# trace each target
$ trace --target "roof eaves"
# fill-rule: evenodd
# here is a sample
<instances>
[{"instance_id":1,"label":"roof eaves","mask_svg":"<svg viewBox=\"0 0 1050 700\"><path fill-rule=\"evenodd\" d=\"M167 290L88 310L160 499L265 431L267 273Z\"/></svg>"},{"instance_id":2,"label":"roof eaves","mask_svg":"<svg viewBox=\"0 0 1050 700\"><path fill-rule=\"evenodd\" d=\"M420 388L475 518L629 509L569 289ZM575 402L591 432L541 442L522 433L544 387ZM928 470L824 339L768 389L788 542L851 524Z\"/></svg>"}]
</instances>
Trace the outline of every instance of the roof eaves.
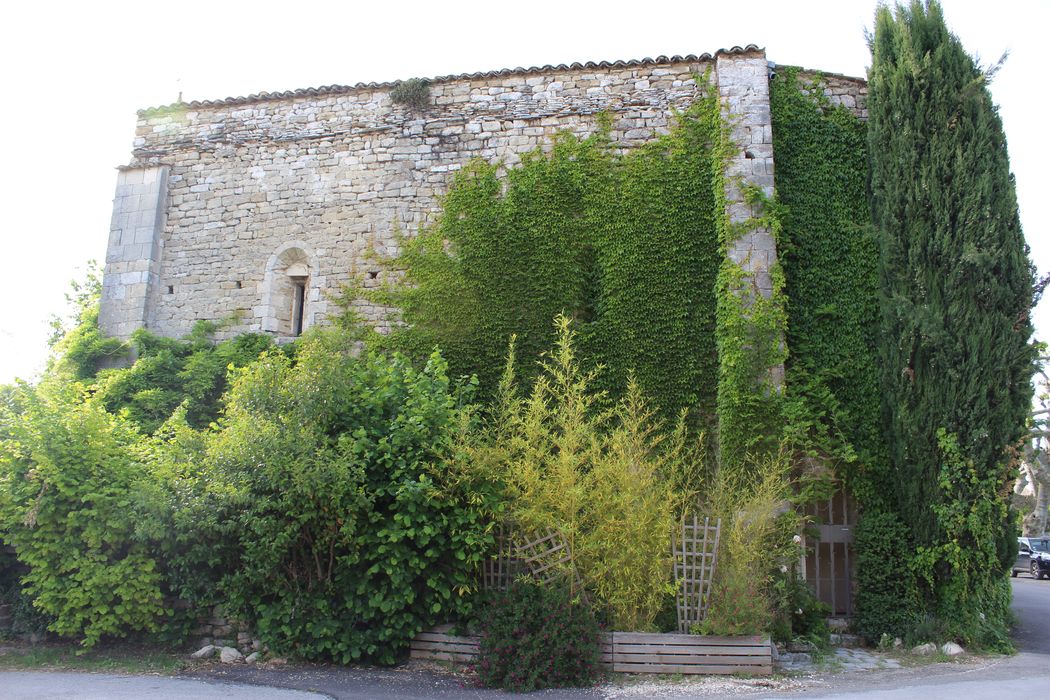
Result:
<instances>
[{"instance_id":1,"label":"roof eaves","mask_svg":"<svg viewBox=\"0 0 1050 700\"><path fill-rule=\"evenodd\" d=\"M641 59L592 62L514 68L440 76L427 79L430 83L441 83L462 80L474 80L515 75L524 75L573 70L620 69L674 63L712 61L720 55L737 55L763 51L753 43L743 47L734 46L728 49L720 49L713 54L662 56ZM153 116L171 111L246 104L303 97L311 97L344 94L358 90L391 89L401 81L358 83L354 85L332 85L278 92L263 92L250 95L212 100L181 102L138 110L139 116Z\"/></svg>"}]
</instances>

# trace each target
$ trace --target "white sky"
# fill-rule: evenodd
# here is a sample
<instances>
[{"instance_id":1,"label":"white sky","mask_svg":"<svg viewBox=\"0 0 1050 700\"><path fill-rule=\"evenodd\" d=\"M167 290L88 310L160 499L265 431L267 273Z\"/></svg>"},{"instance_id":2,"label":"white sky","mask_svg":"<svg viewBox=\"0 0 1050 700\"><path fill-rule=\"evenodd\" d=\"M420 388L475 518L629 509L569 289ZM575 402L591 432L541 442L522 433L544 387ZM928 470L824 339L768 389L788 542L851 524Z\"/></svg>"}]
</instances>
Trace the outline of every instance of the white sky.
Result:
<instances>
[{"instance_id":1,"label":"white sky","mask_svg":"<svg viewBox=\"0 0 1050 700\"><path fill-rule=\"evenodd\" d=\"M56 2L12 0L0 12L0 134L4 136L1 167L0 383L33 376L45 362L49 316L64 312L69 280L82 278L87 260L104 260L116 171L129 160L137 108L173 103L181 91L186 101L324 85L401 79L524 66L710 52L734 45L758 44L774 62L863 76L870 60L862 32L873 23L875 0L752 0L748 2L640 1L414 2L237 2L222 0ZM969 51L988 64L1008 49L1012 55L991 88L1006 127L1025 231L1040 273L1050 269L1045 182L1047 81L1044 46L1050 21L1050 0L943 0L947 21ZM1043 338L1050 336L1050 302L1044 302L1036 318Z\"/></svg>"}]
</instances>

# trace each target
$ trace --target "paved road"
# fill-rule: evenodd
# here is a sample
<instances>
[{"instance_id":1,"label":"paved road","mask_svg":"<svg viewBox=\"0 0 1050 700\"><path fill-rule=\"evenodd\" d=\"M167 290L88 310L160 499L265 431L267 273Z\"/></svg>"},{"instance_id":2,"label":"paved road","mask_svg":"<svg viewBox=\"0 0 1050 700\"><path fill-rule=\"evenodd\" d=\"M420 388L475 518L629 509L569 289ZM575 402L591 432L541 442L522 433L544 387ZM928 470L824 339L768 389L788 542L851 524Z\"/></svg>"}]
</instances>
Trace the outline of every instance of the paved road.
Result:
<instances>
[{"instance_id":1,"label":"paved road","mask_svg":"<svg viewBox=\"0 0 1050 700\"><path fill-rule=\"evenodd\" d=\"M0 698L10 700L219 700L326 700L327 696L302 691L242 685L238 686L195 680L155 676L124 676L77 673L19 672L5 672L0 675Z\"/></svg>"},{"instance_id":2,"label":"paved road","mask_svg":"<svg viewBox=\"0 0 1050 700\"><path fill-rule=\"evenodd\" d=\"M1017 578L1012 579L1014 599L1012 608L1018 619L1018 624L1015 630L1014 637L1021 651L1050 656L1050 580L1037 581L1022 573ZM1046 658L1047 664L1050 665L1050 658Z\"/></svg>"}]
</instances>

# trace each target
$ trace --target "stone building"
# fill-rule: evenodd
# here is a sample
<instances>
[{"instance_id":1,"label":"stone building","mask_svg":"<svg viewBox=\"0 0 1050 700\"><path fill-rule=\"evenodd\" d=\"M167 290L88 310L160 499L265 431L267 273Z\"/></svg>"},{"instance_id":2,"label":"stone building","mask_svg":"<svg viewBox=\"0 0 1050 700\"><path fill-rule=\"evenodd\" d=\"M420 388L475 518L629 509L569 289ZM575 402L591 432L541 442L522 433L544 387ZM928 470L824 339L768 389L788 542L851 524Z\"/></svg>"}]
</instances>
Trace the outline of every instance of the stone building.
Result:
<instances>
[{"instance_id":1,"label":"stone building","mask_svg":"<svg viewBox=\"0 0 1050 700\"><path fill-rule=\"evenodd\" d=\"M594 131L599 112L612 115L612 139L618 148L629 149L666 130L674 112L687 108L699 95L698 76L706 76L717 86L737 151L729 166L727 192L731 219L748 218L749 212L739 193L739 182L748 180L772 194L774 159L768 85L776 69L754 45L693 56L522 68L433 78L423 107L405 106L391 98L397 83L333 86L172 105L140 111L130 162L119 169L105 269L100 321L104 333L123 338L141 326L163 336L184 336L198 320L221 321L220 338L254 330L286 339L325 321L334 297L351 280L378 286L385 274L370 251L395 254L399 233L410 234L433 217L453 173L474 157L513 165L523 152L548 145L553 134L566 129L582 137ZM777 256L770 234L758 229L740 239L728 253L754 277L758 290L769 293L768 269ZM866 83L861 79L825 74L820 77L829 98L865 117ZM359 301L363 317L382 327L384 310Z\"/></svg>"},{"instance_id":2,"label":"stone building","mask_svg":"<svg viewBox=\"0 0 1050 700\"><path fill-rule=\"evenodd\" d=\"M119 168L104 276L100 323L104 334L125 338L140 327L164 336L184 336L199 320L218 321L220 339L251 331L288 339L326 320L335 298L348 283L378 286L386 275L376 257L397 254L398 240L433 219L454 173L474 157L513 166L527 150L548 147L554 134L567 130L582 137L596 130L600 113L611 115L611 138L616 148L631 149L668 130L675 111L683 111L711 85L718 91L735 150L725 180L729 219L739 222L753 215L740 193L742 183L752 183L772 195L775 165L769 92L777 67L754 45L695 56L521 68L434 78L416 106L393 98L397 83L333 86L172 105L140 111L130 163ZM824 522L820 542L804 567L815 590L839 615L850 610L849 547L853 510L843 495L816 514ZM768 296L772 288L769 270L778 258L771 233L757 227L737 239L727 253L754 282L746 287ZM801 77L818 79L827 98L866 119L866 82L860 79L805 70ZM359 299L361 316L381 329L386 323L386 310ZM783 367L773 367L771 376L782 377Z\"/></svg>"}]
</instances>

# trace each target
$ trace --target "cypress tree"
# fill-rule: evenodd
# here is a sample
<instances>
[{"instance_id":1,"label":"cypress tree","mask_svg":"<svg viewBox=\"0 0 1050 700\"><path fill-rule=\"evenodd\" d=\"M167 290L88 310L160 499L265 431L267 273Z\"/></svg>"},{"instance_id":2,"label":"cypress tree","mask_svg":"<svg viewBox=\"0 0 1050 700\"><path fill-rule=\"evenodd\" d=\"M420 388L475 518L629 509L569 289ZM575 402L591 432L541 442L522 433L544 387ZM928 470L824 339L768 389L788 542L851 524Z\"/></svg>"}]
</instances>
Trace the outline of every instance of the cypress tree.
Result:
<instances>
[{"instance_id":1,"label":"cypress tree","mask_svg":"<svg viewBox=\"0 0 1050 700\"><path fill-rule=\"evenodd\" d=\"M1030 403L1034 353L1030 344L1033 271L1021 229L1003 129L987 88L987 76L946 27L940 5L932 0L877 10L870 77L869 132L873 218L880 237L881 347L884 428L889 446L889 463L901 517L911 528L929 611L941 618L950 634L982 644L1004 643L1010 593L1003 563L1017 552L1008 504L1012 448L1021 440Z\"/></svg>"}]
</instances>

